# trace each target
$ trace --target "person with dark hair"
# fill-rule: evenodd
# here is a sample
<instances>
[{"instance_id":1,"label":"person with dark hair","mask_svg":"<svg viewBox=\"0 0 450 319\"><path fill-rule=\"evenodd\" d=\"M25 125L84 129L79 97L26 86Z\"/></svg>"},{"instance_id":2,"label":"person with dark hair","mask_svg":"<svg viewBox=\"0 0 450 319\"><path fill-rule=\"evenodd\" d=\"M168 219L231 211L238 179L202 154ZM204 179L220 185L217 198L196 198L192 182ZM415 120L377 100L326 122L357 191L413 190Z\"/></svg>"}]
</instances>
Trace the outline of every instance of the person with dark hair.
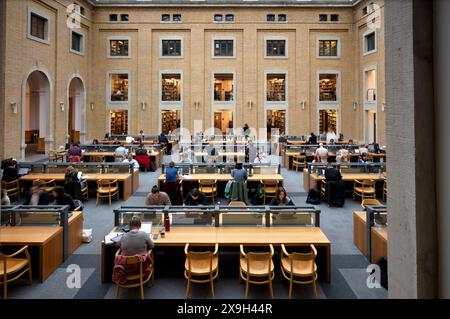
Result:
<instances>
[{"instance_id":1,"label":"person with dark hair","mask_svg":"<svg viewBox=\"0 0 450 319\"><path fill-rule=\"evenodd\" d=\"M120 247L122 256L129 256L142 255L147 254L148 250L153 248L154 244L150 236L146 232L140 231L141 225L141 221L138 216L133 216L129 223L129 227L130 231L123 234L120 240L117 244Z\"/></svg>"},{"instance_id":2,"label":"person with dark hair","mask_svg":"<svg viewBox=\"0 0 450 319\"><path fill-rule=\"evenodd\" d=\"M183 203L181 191L180 186L178 182L178 176L179 178L177 167L176 169L175 164L172 160L166 169L166 173L164 185L164 189L165 191L168 195L173 206L174 205L182 205Z\"/></svg>"},{"instance_id":3,"label":"person with dark hair","mask_svg":"<svg viewBox=\"0 0 450 319\"><path fill-rule=\"evenodd\" d=\"M236 168L231 171L231 176L233 177L233 181L238 182L243 182L247 180L248 176L248 175L247 171L243 168L243 164L239 162L237 163L236 163L235 167Z\"/></svg>"},{"instance_id":4,"label":"person with dark hair","mask_svg":"<svg viewBox=\"0 0 450 319\"><path fill-rule=\"evenodd\" d=\"M158 186L157 187L156 185L152 187L151 193L148 194L145 201L145 205L171 205L171 202L169 197L167 193L165 192L160 192Z\"/></svg>"},{"instance_id":5,"label":"person with dark hair","mask_svg":"<svg viewBox=\"0 0 450 319\"><path fill-rule=\"evenodd\" d=\"M45 190L40 189L41 184L39 183L34 183L30 189L30 192L24 203L24 205L34 205L32 206L41 205L48 205L50 204L50 200L48 192Z\"/></svg>"},{"instance_id":6,"label":"person with dark hair","mask_svg":"<svg viewBox=\"0 0 450 319\"><path fill-rule=\"evenodd\" d=\"M294 204L292 200L287 196L286 191L283 187L278 187L276 194L276 195L271 201L269 205L272 206L282 206L286 205L293 206Z\"/></svg>"},{"instance_id":7,"label":"person with dark hair","mask_svg":"<svg viewBox=\"0 0 450 319\"><path fill-rule=\"evenodd\" d=\"M185 201L185 205L191 206L206 205L207 205L207 199L205 195L196 188L194 188L187 196L186 200Z\"/></svg>"},{"instance_id":8,"label":"person with dark hair","mask_svg":"<svg viewBox=\"0 0 450 319\"><path fill-rule=\"evenodd\" d=\"M161 133L158 137L158 143L162 145L162 146L166 146L166 154L171 154L171 145L167 137L164 133L165 132L161 132Z\"/></svg>"},{"instance_id":9,"label":"person with dark hair","mask_svg":"<svg viewBox=\"0 0 450 319\"><path fill-rule=\"evenodd\" d=\"M76 207L75 203L70 195L65 193L64 188L61 186L56 186L53 190L53 195L55 199L55 204L58 205L69 205L69 211L74 211Z\"/></svg>"},{"instance_id":10,"label":"person with dark hair","mask_svg":"<svg viewBox=\"0 0 450 319\"><path fill-rule=\"evenodd\" d=\"M74 168L73 166L68 166L66 169L65 175L64 190L67 194L71 195L73 199L83 200L83 197L81 193L81 189L87 186L83 183L81 183L78 177L78 173Z\"/></svg>"},{"instance_id":11,"label":"person with dark hair","mask_svg":"<svg viewBox=\"0 0 450 319\"><path fill-rule=\"evenodd\" d=\"M3 171L2 180L2 181L9 182L16 180L19 176L18 174L17 163L14 159L12 159L5 165L7 165Z\"/></svg>"},{"instance_id":12,"label":"person with dark hair","mask_svg":"<svg viewBox=\"0 0 450 319\"><path fill-rule=\"evenodd\" d=\"M310 136L308 140L308 144L311 145L317 144L317 136L312 132L311 131Z\"/></svg>"},{"instance_id":13,"label":"person with dark hair","mask_svg":"<svg viewBox=\"0 0 450 319\"><path fill-rule=\"evenodd\" d=\"M99 143L98 139L93 139L92 145L93 144L94 145L98 145Z\"/></svg>"},{"instance_id":14,"label":"person with dark hair","mask_svg":"<svg viewBox=\"0 0 450 319\"><path fill-rule=\"evenodd\" d=\"M345 201L345 190L342 181L342 176L340 172L337 168L333 167L331 163L328 163L325 171L326 189L326 196L329 207L333 206L342 207Z\"/></svg>"},{"instance_id":15,"label":"person with dark hair","mask_svg":"<svg viewBox=\"0 0 450 319\"><path fill-rule=\"evenodd\" d=\"M81 153L82 155L81 149L78 142L76 142L69 148L68 155L69 162L80 162L81 160Z\"/></svg>"}]
</instances>

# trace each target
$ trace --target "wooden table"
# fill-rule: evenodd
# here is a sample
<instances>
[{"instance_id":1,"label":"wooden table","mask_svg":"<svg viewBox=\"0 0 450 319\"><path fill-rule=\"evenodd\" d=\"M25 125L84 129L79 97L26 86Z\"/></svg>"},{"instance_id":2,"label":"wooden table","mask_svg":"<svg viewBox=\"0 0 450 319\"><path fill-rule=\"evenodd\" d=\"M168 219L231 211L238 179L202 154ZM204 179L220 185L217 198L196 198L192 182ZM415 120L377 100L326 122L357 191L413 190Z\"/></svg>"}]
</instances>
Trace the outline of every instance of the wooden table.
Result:
<instances>
[{"instance_id":1,"label":"wooden table","mask_svg":"<svg viewBox=\"0 0 450 319\"><path fill-rule=\"evenodd\" d=\"M377 173L342 173L342 182L353 182L356 180L366 180L383 181L387 178L385 174L381 174L381 176ZM308 182L308 170L304 168L303 173L304 183L304 187L305 191L309 191L308 186L319 189L319 182L326 179L324 175L319 175L315 173L309 175L309 185Z\"/></svg>"},{"instance_id":2,"label":"wooden table","mask_svg":"<svg viewBox=\"0 0 450 319\"><path fill-rule=\"evenodd\" d=\"M155 164L156 168L160 167L162 162L163 155L162 152L152 152L149 150L147 150L147 154L150 159L151 162L153 157ZM135 152L132 152L131 154L135 159Z\"/></svg>"},{"instance_id":3,"label":"wooden table","mask_svg":"<svg viewBox=\"0 0 450 319\"><path fill-rule=\"evenodd\" d=\"M217 182L227 182L232 179L231 174L191 174L189 175L183 175L180 177L183 182L197 182L200 180L206 180L210 181L217 180ZM282 187L285 180L281 174L255 174L248 177L247 182L260 182L260 180L277 180ZM162 183L165 179L165 175L163 173L158 179L158 184L161 190Z\"/></svg>"},{"instance_id":4,"label":"wooden table","mask_svg":"<svg viewBox=\"0 0 450 319\"><path fill-rule=\"evenodd\" d=\"M371 263L375 263L382 257L387 257L387 239L388 241L387 232L388 232L387 227L380 228L372 227L371 232L372 239L371 240L371 246L372 254ZM366 241L367 241L366 234L366 212L362 211L354 211L353 215L354 229L354 233L353 240L356 247L361 251L363 255L367 256Z\"/></svg>"},{"instance_id":5,"label":"wooden table","mask_svg":"<svg viewBox=\"0 0 450 319\"><path fill-rule=\"evenodd\" d=\"M63 227L53 226L0 226L0 244L6 246L22 246L27 245L37 247L38 251L38 261L32 258L32 265L37 262L38 266L38 277L40 282L44 282L58 267L63 261ZM73 212L68 222L69 226L68 231L68 252L70 256L82 243L83 215L82 211Z\"/></svg>"},{"instance_id":6,"label":"wooden table","mask_svg":"<svg viewBox=\"0 0 450 319\"><path fill-rule=\"evenodd\" d=\"M83 152L81 156L84 162L84 158L97 157L111 157L115 158L117 157L115 153L116 152Z\"/></svg>"},{"instance_id":7,"label":"wooden table","mask_svg":"<svg viewBox=\"0 0 450 319\"><path fill-rule=\"evenodd\" d=\"M293 157L301 155L300 154L300 152L298 152L288 151L283 154L283 159L284 167L288 169L292 169L292 163ZM349 161L353 163L358 162L359 156L360 158L360 154L353 153L349 153ZM381 159L382 157L385 162L386 160L386 154L381 154L371 153L367 156L374 158ZM335 153L328 153L329 158L328 159L329 163L335 161L336 155ZM312 162L314 155L312 154L308 154L310 155L306 155L306 162ZM378 162L380 161L379 159Z\"/></svg>"},{"instance_id":8,"label":"wooden table","mask_svg":"<svg viewBox=\"0 0 450 319\"><path fill-rule=\"evenodd\" d=\"M133 173L133 186L132 181L131 174L127 173L107 173L103 174L99 173L82 173L82 179L85 179L89 182L95 182L101 179L106 180L111 180L118 179L119 189L120 195L122 196L123 200L127 200L139 187L139 171L135 170ZM58 182L64 182L65 178L65 173L32 173L20 177L19 181L49 180L54 179Z\"/></svg>"},{"instance_id":9,"label":"wooden table","mask_svg":"<svg viewBox=\"0 0 450 319\"><path fill-rule=\"evenodd\" d=\"M155 251L161 250L165 247L184 247L186 243L199 246L219 244L219 252L221 246L236 247L237 253L240 244L251 246L266 246L270 243L279 248L282 244L293 247L301 246L312 244L318 248L318 257L317 261L320 272L326 281L330 283L331 277L331 244L329 240L319 227L280 227L276 226L270 227L251 227L245 226L241 227L185 226L180 226L176 227L171 227L171 231L166 233L165 238L159 238L155 241ZM102 281L110 280L110 273L113 271L105 269L106 263L106 247L117 249L111 245L105 245L104 240L102 243ZM156 226L152 232L157 232ZM181 263L180 267L184 267Z\"/></svg>"}]
</instances>

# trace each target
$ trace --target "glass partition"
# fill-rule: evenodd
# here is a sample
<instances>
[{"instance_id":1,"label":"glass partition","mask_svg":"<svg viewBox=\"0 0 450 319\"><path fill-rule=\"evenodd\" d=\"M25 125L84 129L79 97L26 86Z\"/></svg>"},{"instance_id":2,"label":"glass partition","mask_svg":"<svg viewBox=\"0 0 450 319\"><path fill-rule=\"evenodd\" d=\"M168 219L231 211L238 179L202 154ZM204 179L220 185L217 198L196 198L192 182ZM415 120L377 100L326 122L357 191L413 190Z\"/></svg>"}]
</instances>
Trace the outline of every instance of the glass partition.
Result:
<instances>
[{"instance_id":1,"label":"glass partition","mask_svg":"<svg viewBox=\"0 0 450 319\"><path fill-rule=\"evenodd\" d=\"M315 226L316 223L315 218L315 214L304 212L297 212L293 211L291 212L285 211L287 212L271 213L270 217L272 226Z\"/></svg>"},{"instance_id":2,"label":"glass partition","mask_svg":"<svg viewBox=\"0 0 450 319\"><path fill-rule=\"evenodd\" d=\"M221 213L219 216L220 226L266 226L265 219L265 213L238 212L228 212L226 213Z\"/></svg>"},{"instance_id":3,"label":"glass partition","mask_svg":"<svg viewBox=\"0 0 450 319\"><path fill-rule=\"evenodd\" d=\"M87 173L128 173L130 174L134 171L133 164L125 163L108 163L104 162L100 163L69 162L18 162L19 171L22 170L21 176L30 173L42 174L49 173L60 174L65 173L67 167L70 166L74 167L78 172Z\"/></svg>"},{"instance_id":4,"label":"glass partition","mask_svg":"<svg viewBox=\"0 0 450 319\"><path fill-rule=\"evenodd\" d=\"M179 212L169 213L169 217L173 226L193 226L197 225L206 226L214 226L214 220L212 212L200 212Z\"/></svg>"},{"instance_id":5,"label":"glass partition","mask_svg":"<svg viewBox=\"0 0 450 319\"><path fill-rule=\"evenodd\" d=\"M155 226L156 226L163 223L164 219L164 214L162 211L158 212L154 211L154 212L120 212L119 223L118 227L119 226L122 228L127 228L131 219L135 216L139 217L142 223L150 223L150 222Z\"/></svg>"}]
</instances>

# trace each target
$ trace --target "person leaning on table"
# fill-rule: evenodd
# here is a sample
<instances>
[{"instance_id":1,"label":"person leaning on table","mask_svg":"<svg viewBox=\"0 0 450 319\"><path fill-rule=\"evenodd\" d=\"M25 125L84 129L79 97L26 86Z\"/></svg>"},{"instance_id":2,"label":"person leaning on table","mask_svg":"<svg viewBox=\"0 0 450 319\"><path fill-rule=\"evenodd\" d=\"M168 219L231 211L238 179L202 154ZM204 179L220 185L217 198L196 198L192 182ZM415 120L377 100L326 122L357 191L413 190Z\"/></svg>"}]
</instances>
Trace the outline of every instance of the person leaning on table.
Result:
<instances>
[{"instance_id":1,"label":"person leaning on table","mask_svg":"<svg viewBox=\"0 0 450 319\"><path fill-rule=\"evenodd\" d=\"M292 206L294 205L293 201L288 197L284 188L283 187L279 187L277 190L276 195L271 201L269 205L270 206L283 206L287 205Z\"/></svg>"},{"instance_id":2,"label":"person leaning on table","mask_svg":"<svg viewBox=\"0 0 450 319\"><path fill-rule=\"evenodd\" d=\"M160 192L158 186L154 185L152 189L150 194L148 194L145 201L145 205L171 205L171 202L169 197L167 193L165 192Z\"/></svg>"},{"instance_id":3,"label":"person leaning on table","mask_svg":"<svg viewBox=\"0 0 450 319\"><path fill-rule=\"evenodd\" d=\"M138 216L133 216L129 223L129 227L130 231L123 234L120 240L116 245L120 247L122 256L132 256L146 254L148 250L154 248L154 243L147 232L140 231L141 225L141 221Z\"/></svg>"}]
</instances>

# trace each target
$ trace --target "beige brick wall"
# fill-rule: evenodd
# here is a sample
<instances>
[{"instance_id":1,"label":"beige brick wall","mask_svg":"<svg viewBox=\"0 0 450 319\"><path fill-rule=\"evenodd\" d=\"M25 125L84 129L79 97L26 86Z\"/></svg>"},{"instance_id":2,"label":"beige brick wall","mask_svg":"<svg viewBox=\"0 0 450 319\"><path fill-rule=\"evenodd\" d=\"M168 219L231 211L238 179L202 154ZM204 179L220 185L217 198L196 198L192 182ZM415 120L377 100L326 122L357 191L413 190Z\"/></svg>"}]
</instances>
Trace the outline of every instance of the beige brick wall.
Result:
<instances>
[{"instance_id":1,"label":"beige brick wall","mask_svg":"<svg viewBox=\"0 0 450 319\"><path fill-rule=\"evenodd\" d=\"M20 157L21 129L22 84L27 73L36 66L47 71L53 85L51 105L54 111L49 115L53 122L51 131L55 147L65 142L68 106L62 112L59 107L60 100L67 104L69 79L73 74L78 74L85 80L86 98L86 140L102 137L108 130L109 110L119 108L107 98L107 73L116 70L127 70L130 80L129 101L126 106L129 110L129 133L136 134L142 129L149 134L158 134L160 126L160 71L165 70L182 70L183 78L182 118L184 126L193 131L194 120L203 120L203 130L211 125L212 103L212 75L214 71L232 71L235 75L235 102L236 118L235 127L240 128L245 123L257 128L264 126L265 111L264 72L270 70L287 71L287 92L288 134L305 134L318 130L317 70L337 70L340 75L340 95L338 116L339 130L347 138L364 139L364 67L375 64L377 68L377 95L378 141L384 146L384 114L381 110L381 104L384 100L384 68L383 1L375 1L381 8L381 28L378 34L377 53L362 57L363 34L367 28L367 17L361 17L362 7L369 2L364 1L354 7L318 8L303 7L289 8L229 8L217 10L213 8L163 8L99 7L92 11L88 3L79 1L86 9L86 16L82 21L85 34L85 55L81 56L69 52L70 35L66 25L65 5L72 1L34 0L15 1L6 0L7 19L6 24L5 105L17 100L19 111L14 115L8 106L4 108L5 155ZM50 16L50 45L27 39L27 17L28 7L36 8ZM341 43L341 59L316 59L317 37L328 35L338 37ZM131 37L131 59L107 59L107 38L119 35ZM161 36L179 36L183 38L183 59L161 59L159 53ZM235 59L210 58L213 37L232 36L236 42ZM270 36L282 36L288 39L288 57L284 59L269 59L264 57L265 46L264 39ZM182 23L160 23L162 13L182 13ZM234 14L235 23L212 23L215 13ZM287 23L266 23L266 13L287 14ZM318 15L322 13L339 15L339 23L319 23ZM111 23L108 16L112 13L129 15L129 23ZM142 111L141 102L147 102L147 108ZM194 108L194 102L201 102L198 110ZM304 111L300 105L301 100L306 102ZM358 102L357 110L353 110L353 102ZM248 107L248 101L253 101L253 109Z\"/></svg>"}]
</instances>

